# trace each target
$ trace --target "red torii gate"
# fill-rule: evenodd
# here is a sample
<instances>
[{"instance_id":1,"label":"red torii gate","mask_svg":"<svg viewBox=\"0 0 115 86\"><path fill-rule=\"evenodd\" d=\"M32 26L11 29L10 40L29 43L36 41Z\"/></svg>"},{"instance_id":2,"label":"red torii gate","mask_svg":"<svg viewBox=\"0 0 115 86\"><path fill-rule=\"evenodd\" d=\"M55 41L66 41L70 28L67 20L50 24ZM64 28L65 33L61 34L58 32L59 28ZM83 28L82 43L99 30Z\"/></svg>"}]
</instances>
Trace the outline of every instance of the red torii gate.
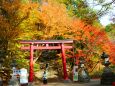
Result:
<instances>
[{"instance_id":1,"label":"red torii gate","mask_svg":"<svg viewBox=\"0 0 115 86\"><path fill-rule=\"evenodd\" d=\"M68 76L66 68L66 60L65 53L65 49L72 49L73 48L72 43L73 45L73 40L24 40L19 42L24 45L24 44L27 46L21 46L21 49L24 50L30 50L30 61L29 65L30 63L29 77L29 82L33 82L34 75L33 77L34 73L33 68L33 58L34 50L35 50L39 49L37 50L49 49L47 50L60 49L62 52L62 58L63 68L64 76L64 80L68 80L69 79Z\"/></svg>"}]
</instances>

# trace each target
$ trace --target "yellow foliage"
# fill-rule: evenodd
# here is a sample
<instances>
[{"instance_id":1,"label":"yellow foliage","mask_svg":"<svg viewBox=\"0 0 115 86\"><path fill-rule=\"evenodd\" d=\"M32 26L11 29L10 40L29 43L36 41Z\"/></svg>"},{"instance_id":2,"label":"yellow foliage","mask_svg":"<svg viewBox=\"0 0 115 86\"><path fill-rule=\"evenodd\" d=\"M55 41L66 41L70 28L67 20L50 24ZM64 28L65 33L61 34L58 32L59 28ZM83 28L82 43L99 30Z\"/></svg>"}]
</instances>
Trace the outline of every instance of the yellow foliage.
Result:
<instances>
[{"instance_id":1,"label":"yellow foliage","mask_svg":"<svg viewBox=\"0 0 115 86\"><path fill-rule=\"evenodd\" d=\"M57 3L49 2L47 4L45 3L42 4L40 14L40 21L43 22L41 23L45 25L45 27L41 27L41 29L42 29L44 33L43 37L44 39L48 39L52 37L54 36L52 35L63 35L64 37L65 33L66 31L67 33L69 26L70 28L70 20L67 14L66 9L63 5Z\"/></svg>"}]
</instances>

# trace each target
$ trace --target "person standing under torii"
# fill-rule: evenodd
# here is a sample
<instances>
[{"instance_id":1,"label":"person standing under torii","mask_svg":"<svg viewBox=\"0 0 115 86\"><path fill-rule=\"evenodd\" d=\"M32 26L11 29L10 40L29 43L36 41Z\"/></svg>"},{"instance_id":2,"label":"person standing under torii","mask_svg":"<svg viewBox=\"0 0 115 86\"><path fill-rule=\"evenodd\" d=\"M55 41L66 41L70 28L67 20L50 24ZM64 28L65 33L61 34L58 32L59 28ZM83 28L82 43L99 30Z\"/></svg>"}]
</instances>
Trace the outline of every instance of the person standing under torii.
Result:
<instances>
[{"instance_id":1,"label":"person standing under torii","mask_svg":"<svg viewBox=\"0 0 115 86\"><path fill-rule=\"evenodd\" d=\"M43 84L47 84L47 74L46 69L43 74Z\"/></svg>"}]
</instances>

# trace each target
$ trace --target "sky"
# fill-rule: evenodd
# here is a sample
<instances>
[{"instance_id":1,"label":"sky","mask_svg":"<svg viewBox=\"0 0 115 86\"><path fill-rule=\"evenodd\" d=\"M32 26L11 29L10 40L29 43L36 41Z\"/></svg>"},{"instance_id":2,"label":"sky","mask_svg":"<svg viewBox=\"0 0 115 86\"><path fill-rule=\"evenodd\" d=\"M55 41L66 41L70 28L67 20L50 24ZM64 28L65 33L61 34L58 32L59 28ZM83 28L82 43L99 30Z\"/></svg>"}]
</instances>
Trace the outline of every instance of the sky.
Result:
<instances>
[{"instance_id":1,"label":"sky","mask_svg":"<svg viewBox=\"0 0 115 86\"><path fill-rule=\"evenodd\" d=\"M110 15L106 15L104 16L99 19L101 24L104 26L108 25L108 24L112 23L110 20L111 16L110 18Z\"/></svg>"},{"instance_id":2,"label":"sky","mask_svg":"<svg viewBox=\"0 0 115 86\"><path fill-rule=\"evenodd\" d=\"M108 24L112 23L111 19L110 21L112 14L115 14L115 3L112 7L112 9L106 14L99 19L101 24L104 26L108 25ZM87 0L87 2L88 2L90 7L95 10L100 10L102 6L98 5L94 5L94 3L97 3L92 0ZM106 2L104 3L111 2L111 0L106 0Z\"/></svg>"},{"instance_id":3,"label":"sky","mask_svg":"<svg viewBox=\"0 0 115 86\"><path fill-rule=\"evenodd\" d=\"M109 13L103 16L99 19L101 24L104 26L108 25L108 24L112 23L111 18L112 20L112 14L114 14L115 16L115 6Z\"/></svg>"}]
</instances>

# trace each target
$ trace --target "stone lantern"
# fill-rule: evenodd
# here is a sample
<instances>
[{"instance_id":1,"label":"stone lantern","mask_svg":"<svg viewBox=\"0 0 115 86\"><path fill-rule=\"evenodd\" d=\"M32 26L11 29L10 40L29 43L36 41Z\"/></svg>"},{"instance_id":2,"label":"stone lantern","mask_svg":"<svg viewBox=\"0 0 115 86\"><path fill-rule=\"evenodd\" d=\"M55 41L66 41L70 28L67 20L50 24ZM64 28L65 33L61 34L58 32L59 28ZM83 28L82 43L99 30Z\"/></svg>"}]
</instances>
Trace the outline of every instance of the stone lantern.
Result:
<instances>
[{"instance_id":1,"label":"stone lantern","mask_svg":"<svg viewBox=\"0 0 115 86\"><path fill-rule=\"evenodd\" d=\"M80 57L79 60L79 64L78 77L78 81L81 82L89 82L90 80L89 74L86 68L85 67L85 61L84 57Z\"/></svg>"},{"instance_id":2,"label":"stone lantern","mask_svg":"<svg viewBox=\"0 0 115 86\"><path fill-rule=\"evenodd\" d=\"M107 67L111 64L109 61L109 57L108 56L104 51L101 56L101 60L102 58L103 60L102 64Z\"/></svg>"},{"instance_id":3,"label":"stone lantern","mask_svg":"<svg viewBox=\"0 0 115 86\"><path fill-rule=\"evenodd\" d=\"M17 76L18 71L16 67L17 67L17 65L16 60L12 60L11 66L12 68L12 77Z\"/></svg>"},{"instance_id":4,"label":"stone lantern","mask_svg":"<svg viewBox=\"0 0 115 86\"><path fill-rule=\"evenodd\" d=\"M11 64L12 70L12 76L8 83L8 86L20 86L19 83L19 81L17 77L17 68L16 70L17 65L16 60L13 60Z\"/></svg>"},{"instance_id":5,"label":"stone lantern","mask_svg":"<svg viewBox=\"0 0 115 86\"><path fill-rule=\"evenodd\" d=\"M0 59L0 72L1 73L2 67L3 59ZM0 86L3 86L3 82L1 74L0 73L0 82Z\"/></svg>"},{"instance_id":6,"label":"stone lantern","mask_svg":"<svg viewBox=\"0 0 115 86\"><path fill-rule=\"evenodd\" d=\"M3 65L4 60L2 57L0 60L0 69L2 69L2 63Z\"/></svg>"},{"instance_id":7,"label":"stone lantern","mask_svg":"<svg viewBox=\"0 0 115 86\"><path fill-rule=\"evenodd\" d=\"M104 85L112 85L112 82L114 82L115 76L111 69L110 69L109 65L111 64L109 60L109 55L107 55L104 51L101 56L101 59L103 59L102 65L104 65L105 66L103 70L103 72L101 76L101 84Z\"/></svg>"},{"instance_id":8,"label":"stone lantern","mask_svg":"<svg viewBox=\"0 0 115 86\"><path fill-rule=\"evenodd\" d=\"M11 64L11 67L17 67L17 65L16 60L13 60Z\"/></svg>"}]
</instances>

